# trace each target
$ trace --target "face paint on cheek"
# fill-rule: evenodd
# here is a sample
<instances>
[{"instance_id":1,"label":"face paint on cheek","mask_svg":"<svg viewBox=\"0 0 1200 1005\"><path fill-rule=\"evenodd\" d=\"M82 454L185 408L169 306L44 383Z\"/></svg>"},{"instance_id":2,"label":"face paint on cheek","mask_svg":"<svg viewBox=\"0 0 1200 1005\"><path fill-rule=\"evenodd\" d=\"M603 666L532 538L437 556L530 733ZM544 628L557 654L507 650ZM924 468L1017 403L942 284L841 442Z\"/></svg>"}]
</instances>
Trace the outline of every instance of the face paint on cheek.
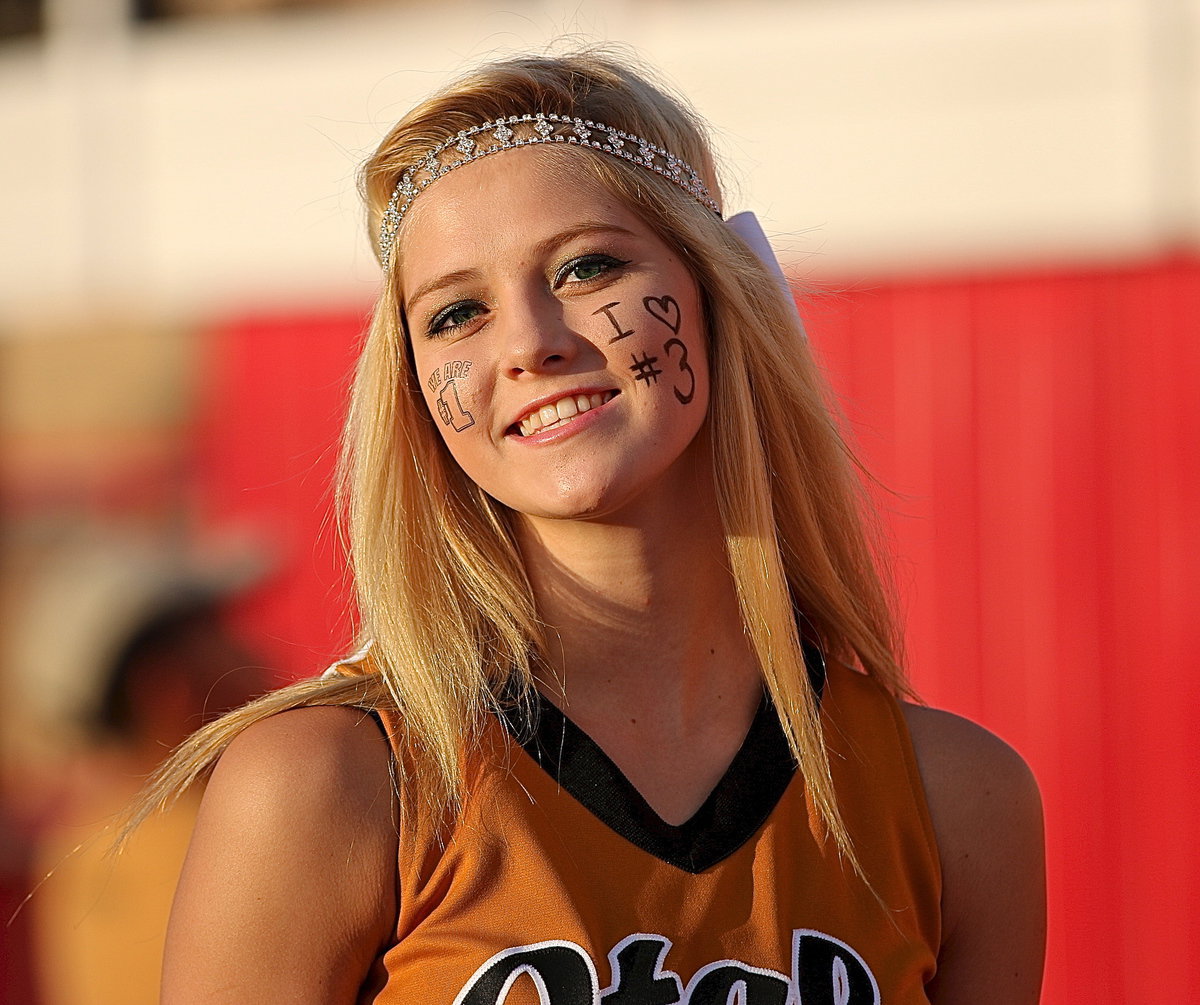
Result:
<instances>
[{"instance_id":1,"label":"face paint on cheek","mask_svg":"<svg viewBox=\"0 0 1200 1005\"><path fill-rule=\"evenodd\" d=\"M476 424L472 414L463 407L459 394L458 383L466 381L472 364L470 360L454 360L435 368L427 379L426 384L431 393L436 394L435 405L439 417L443 424L451 428L456 432L462 432Z\"/></svg>"},{"instance_id":2,"label":"face paint on cheek","mask_svg":"<svg viewBox=\"0 0 1200 1005\"><path fill-rule=\"evenodd\" d=\"M592 313L593 315L604 313L608 318L617 334L608 341L610 345L635 333L633 329L624 330L620 322L616 317L612 309L620 306L620 302L612 302L601 307Z\"/></svg>"},{"instance_id":3,"label":"face paint on cheek","mask_svg":"<svg viewBox=\"0 0 1200 1005\"><path fill-rule=\"evenodd\" d=\"M678 336L683 320L681 310L677 300L668 293L658 297L649 296L643 298L643 304L647 312L671 331L672 336L662 344L662 354L678 363L679 382L672 384L673 394L681 405L689 405L693 399L696 389L696 376L688 362L688 347ZM653 366L660 359L645 352L640 360L634 355L631 370L635 372L635 380L658 383L657 379L664 371Z\"/></svg>"},{"instance_id":4,"label":"face paint on cheek","mask_svg":"<svg viewBox=\"0 0 1200 1005\"><path fill-rule=\"evenodd\" d=\"M636 353L631 354L632 364L629 369L635 373L635 381L644 381L647 388L652 382L657 383L657 378L663 371L653 365L658 362L658 357L643 352L640 360Z\"/></svg>"},{"instance_id":5,"label":"face paint on cheek","mask_svg":"<svg viewBox=\"0 0 1200 1005\"><path fill-rule=\"evenodd\" d=\"M659 297L647 297L643 298L644 307L650 315L670 329L673 335L678 335L682 322L681 310L677 301L670 294Z\"/></svg>"},{"instance_id":6,"label":"face paint on cheek","mask_svg":"<svg viewBox=\"0 0 1200 1005\"><path fill-rule=\"evenodd\" d=\"M643 351L641 358L635 353L631 354L632 365L628 368L635 373L635 380L643 382L648 387L651 382L657 383L657 378L663 371L655 366L659 357L649 355L648 352ZM624 329L612 309L620 306L620 301L606 304L594 311L593 315L605 314L617 334L608 340L610 345L635 333L634 329ZM648 310L650 301L664 300L675 306L675 313L678 318L678 307L673 298L649 298L643 298Z\"/></svg>"},{"instance_id":7,"label":"face paint on cheek","mask_svg":"<svg viewBox=\"0 0 1200 1005\"><path fill-rule=\"evenodd\" d=\"M687 347L680 339L674 337L665 342L662 350L669 356L673 356L672 350L678 347L678 366L683 382L682 386L677 385L672 388L674 395L681 405L688 405L693 399L696 386L696 377L687 360Z\"/></svg>"}]
</instances>

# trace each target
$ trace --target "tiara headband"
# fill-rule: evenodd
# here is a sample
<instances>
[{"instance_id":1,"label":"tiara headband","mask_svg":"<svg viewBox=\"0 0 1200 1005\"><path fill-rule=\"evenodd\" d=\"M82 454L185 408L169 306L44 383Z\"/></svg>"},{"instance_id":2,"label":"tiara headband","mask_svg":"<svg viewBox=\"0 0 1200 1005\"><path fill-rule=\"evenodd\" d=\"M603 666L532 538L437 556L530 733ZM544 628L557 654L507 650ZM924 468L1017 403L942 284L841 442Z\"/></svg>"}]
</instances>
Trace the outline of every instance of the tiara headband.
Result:
<instances>
[{"instance_id":1,"label":"tiara headband","mask_svg":"<svg viewBox=\"0 0 1200 1005\"><path fill-rule=\"evenodd\" d=\"M684 161L654 143L605 124L551 113L537 113L504 117L459 132L427 153L417 164L404 172L394 190L382 218L380 236L380 252L384 271L390 267L393 248L401 222L409 207L420 192L451 170L481 158L504 150L545 143L564 143L591 148L653 171L672 181L707 208L719 215L719 208L696 171Z\"/></svg>"}]
</instances>

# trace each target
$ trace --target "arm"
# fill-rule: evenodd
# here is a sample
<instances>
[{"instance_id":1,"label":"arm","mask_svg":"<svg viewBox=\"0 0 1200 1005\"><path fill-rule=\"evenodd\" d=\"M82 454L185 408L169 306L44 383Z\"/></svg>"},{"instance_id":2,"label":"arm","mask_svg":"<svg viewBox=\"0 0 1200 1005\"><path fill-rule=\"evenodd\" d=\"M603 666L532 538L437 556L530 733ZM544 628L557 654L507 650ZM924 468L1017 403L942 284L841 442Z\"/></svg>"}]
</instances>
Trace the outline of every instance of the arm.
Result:
<instances>
[{"instance_id":1,"label":"arm","mask_svg":"<svg viewBox=\"0 0 1200 1005\"><path fill-rule=\"evenodd\" d=\"M312 707L288 711L256 723L237 736L218 762L206 791L173 906L165 950L161 1003L165 1005L225 1005L280 1002L326 1005L353 1002L372 961L393 930L396 916L397 836L388 749L374 722L360 710L344 707Z\"/></svg>"},{"instance_id":2,"label":"arm","mask_svg":"<svg viewBox=\"0 0 1200 1005\"><path fill-rule=\"evenodd\" d=\"M914 705L903 706L912 738L938 843L943 875L943 930L936 977L926 990L932 1003L987 1005L1035 1005L1039 998L1045 947L1045 875L1042 809L1036 781L1022 758L1002 741L978 725L953 714Z\"/></svg>"}]
</instances>

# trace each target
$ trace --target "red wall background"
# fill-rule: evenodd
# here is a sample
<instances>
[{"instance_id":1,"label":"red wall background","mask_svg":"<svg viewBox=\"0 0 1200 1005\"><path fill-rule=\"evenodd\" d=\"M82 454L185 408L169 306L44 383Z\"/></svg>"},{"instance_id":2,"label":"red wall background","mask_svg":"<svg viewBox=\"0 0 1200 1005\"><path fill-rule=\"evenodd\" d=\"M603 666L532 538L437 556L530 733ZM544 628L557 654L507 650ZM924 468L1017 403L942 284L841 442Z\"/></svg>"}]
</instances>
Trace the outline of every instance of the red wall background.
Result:
<instances>
[{"instance_id":1,"label":"red wall background","mask_svg":"<svg viewBox=\"0 0 1200 1005\"><path fill-rule=\"evenodd\" d=\"M1194 455L1200 442L1200 260L1182 257L1130 266L868 284L805 303L806 321L870 468L890 491L880 496L895 537L915 684L927 700L982 722L1018 748L1037 771L1046 804L1051 923L1045 1003L1124 1003L1159 997L1188 1001L1200 991L1200 896L1197 726L1200 686L1192 665L1200 645L1192 570L1200 542L1200 484ZM346 586L331 521L329 482L338 422L363 315L351 312L326 316L242 318L214 331L211 391L199 459L204 509L209 526L246 525L273 545L277 570L244 604L238 616L285 678L314 672L347 645Z\"/></svg>"},{"instance_id":2,"label":"red wall background","mask_svg":"<svg viewBox=\"0 0 1200 1005\"><path fill-rule=\"evenodd\" d=\"M809 325L855 426L868 464L897 495L886 500L900 553L914 679L927 700L982 722L1016 746L1036 769L1046 806L1051 921L1045 1001L1049 1003L1126 1003L1157 999L1198 1000L1200 957L1196 950L1200 901L1198 768L1200 624L1195 613L1195 558L1200 548L1200 261L1181 259L1125 268L890 284L815 305Z\"/></svg>"}]
</instances>

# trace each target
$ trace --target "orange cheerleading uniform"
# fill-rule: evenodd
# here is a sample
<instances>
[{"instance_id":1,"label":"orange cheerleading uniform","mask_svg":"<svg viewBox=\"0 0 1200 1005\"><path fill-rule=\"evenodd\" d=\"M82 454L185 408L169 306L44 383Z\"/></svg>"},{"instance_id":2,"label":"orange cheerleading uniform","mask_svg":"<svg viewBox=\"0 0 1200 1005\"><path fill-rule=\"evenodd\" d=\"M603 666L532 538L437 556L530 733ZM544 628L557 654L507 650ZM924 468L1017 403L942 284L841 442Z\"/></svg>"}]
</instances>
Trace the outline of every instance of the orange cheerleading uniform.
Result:
<instances>
[{"instance_id":1,"label":"orange cheerleading uniform","mask_svg":"<svg viewBox=\"0 0 1200 1005\"><path fill-rule=\"evenodd\" d=\"M934 974L940 937L941 876L935 841L908 731L898 704L874 679L837 665L813 670L809 670L817 687L837 798L872 892L821 838L772 704L765 699L738 754L702 808L682 826L664 824L593 741L544 699L534 726L512 713L489 724L483 755L470 767L462 812L442 830L400 828L398 921L394 942L378 960L359 1002L380 1005L746 1005L928 1005L924 987ZM382 716L385 732L397 732L395 720Z\"/></svg>"}]
</instances>

